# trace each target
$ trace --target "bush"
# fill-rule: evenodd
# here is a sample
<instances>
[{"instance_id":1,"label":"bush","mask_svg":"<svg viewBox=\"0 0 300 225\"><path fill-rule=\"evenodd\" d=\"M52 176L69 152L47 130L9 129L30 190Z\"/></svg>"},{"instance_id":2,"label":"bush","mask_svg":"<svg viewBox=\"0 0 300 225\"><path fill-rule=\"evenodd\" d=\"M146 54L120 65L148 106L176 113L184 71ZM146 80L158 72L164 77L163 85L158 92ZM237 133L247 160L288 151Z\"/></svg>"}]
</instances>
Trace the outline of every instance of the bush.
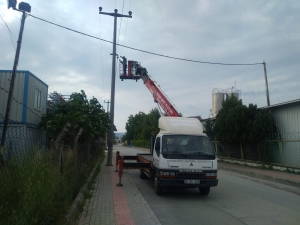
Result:
<instances>
[{"instance_id":1,"label":"bush","mask_svg":"<svg viewBox=\"0 0 300 225\"><path fill-rule=\"evenodd\" d=\"M75 198L80 189L86 181L88 176L92 170L97 160L99 160L99 155L88 165L82 163L76 164L74 152L70 150L64 151L63 158L63 162L61 170L58 163L58 154L55 150L47 151L32 150L27 156L22 158L22 161L14 160L0 170L1 189L0 192L0 224L11 225L18 225L63 224L64 222L62 218ZM100 151L102 159L105 152Z\"/></svg>"},{"instance_id":2,"label":"bush","mask_svg":"<svg viewBox=\"0 0 300 225\"><path fill-rule=\"evenodd\" d=\"M148 140L134 140L133 142L133 146L144 148L150 149L150 141Z\"/></svg>"}]
</instances>

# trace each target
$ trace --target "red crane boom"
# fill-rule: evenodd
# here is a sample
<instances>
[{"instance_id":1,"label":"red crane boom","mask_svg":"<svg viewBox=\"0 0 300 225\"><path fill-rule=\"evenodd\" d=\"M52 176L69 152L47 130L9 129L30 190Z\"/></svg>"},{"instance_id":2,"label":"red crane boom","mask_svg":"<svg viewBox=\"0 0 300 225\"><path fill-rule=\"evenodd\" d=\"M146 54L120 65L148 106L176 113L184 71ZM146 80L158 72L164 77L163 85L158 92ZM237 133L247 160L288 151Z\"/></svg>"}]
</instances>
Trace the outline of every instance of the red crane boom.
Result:
<instances>
[{"instance_id":1,"label":"red crane boom","mask_svg":"<svg viewBox=\"0 0 300 225\"><path fill-rule=\"evenodd\" d=\"M123 82L123 79L134 79L137 81L138 79L142 79L145 85L149 90L152 94L155 102L157 102L159 105L165 112L168 116L178 117L182 116L181 115L175 107L163 92L156 84L148 75L146 68L143 68L138 62L129 60L128 63L128 73L124 73L122 69L121 70L120 78Z\"/></svg>"}]
</instances>

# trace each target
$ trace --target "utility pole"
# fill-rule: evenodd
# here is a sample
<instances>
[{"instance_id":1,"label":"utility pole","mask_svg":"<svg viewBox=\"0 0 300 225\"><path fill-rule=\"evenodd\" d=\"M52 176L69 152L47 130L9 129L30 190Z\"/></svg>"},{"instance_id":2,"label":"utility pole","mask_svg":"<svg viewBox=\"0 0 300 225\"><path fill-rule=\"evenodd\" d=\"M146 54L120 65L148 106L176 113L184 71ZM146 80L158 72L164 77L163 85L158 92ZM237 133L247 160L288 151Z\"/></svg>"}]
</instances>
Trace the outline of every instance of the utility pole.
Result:
<instances>
[{"instance_id":1,"label":"utility pole","mask_svg":"<svg viewBox=\"0 0 300 225\"><path fill-rule=\"evenodd\" d=\"M15 10L22 12L22 16L20 29L17 43L17 47L14 61L13 68L8 95L6 110L4 121L3 129L2 133L1 144L2 148L5 144L5 141L6 133L8 125L8 121L10 116L11 105L12 97L16 75L17 68L18 64L21 47L23 32L25 23L26 15L25 11L30 12L31 8L29 4L23 2L19 4L19 10L16 9L16 0L13 4L9 0L8 8L12 7Z\"/></svg>"},{"instance_id":2,"label":"utility pole","mask_svg":"<svg viewBox=\"0 0 300 225\"><path fill-rule=\"evenodd\" d=\"M107 103L107 113L110 111L108 111L109 109L109 105L110 101L108 101L106 102L104 99L104 103Z\"/></svg>"},{"instance_id":3,"label":"utility pole","mask_svg":"<svg viewBox=\"0 0 300 225\"><path fill-rule=\"evenodd\" d=\"M99 7L99 14L109 15L114 17L114 24L113 43L112 66L112 72L111 91L111 97L110 102L111 100L110 111L110 128L108 134L108 153L106 166L112 166L112 154L113 150L114 124L114 110L115 90L115 73L116 53L116 38L117 22L117 18L120 17L125 17L132 18L132 13L133 12L129 11L129 15L125 15L117 13L118 11L116 8L113 13L102 12L102 7Z\"/></svg>"},{"instance_id":4,"label":"utility pole","mask_svg":"<svg viewBox=\"0 0 300 225\"><path fill-rule=\"evenodd\" d=\"M264 69L265 80L266 92L267 101L267 105L270 106L269 92L268 87L267 72L266 67L266 63L267 62L263 61Z\"/></svg>"},{"instance_id":5,"label":"utility pole","mask_svg":"<svg viewBox=\"0 0 300 225\"><path fill-rule=\"evenodd\" d=\"M108 113L110 112L108 111L109 109L109 105L110 101L108 101L106 102L104 99L104 103L107 103L107 114ZM108 133L106 133L106 147L108 147Z\"/></svg>"}]
</instances>

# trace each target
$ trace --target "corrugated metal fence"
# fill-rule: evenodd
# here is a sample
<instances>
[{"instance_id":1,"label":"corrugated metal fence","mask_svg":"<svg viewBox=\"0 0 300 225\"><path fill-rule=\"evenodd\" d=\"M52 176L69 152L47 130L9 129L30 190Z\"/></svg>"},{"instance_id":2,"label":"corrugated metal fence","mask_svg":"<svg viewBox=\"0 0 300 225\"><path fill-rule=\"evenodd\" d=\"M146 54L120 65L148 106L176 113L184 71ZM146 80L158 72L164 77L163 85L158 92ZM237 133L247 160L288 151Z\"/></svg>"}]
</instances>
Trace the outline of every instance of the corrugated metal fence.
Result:
<instances>
[{"instance_id":1,"label":"corrugated metal fence","mask_svg":"<svg viewBox=\"0 0 300 225\"><path fill-rule=\"evenodd\" d=\"M246 143L231 145L223 145L218 141L213 141L218 155L224 157L239 159L256 161L266 163L270 163L279 164L284 166L295 167L300 168L300 132L285 132L287 133L269 135L265 140L259 143Z\"/></svg>"}]
</instances>

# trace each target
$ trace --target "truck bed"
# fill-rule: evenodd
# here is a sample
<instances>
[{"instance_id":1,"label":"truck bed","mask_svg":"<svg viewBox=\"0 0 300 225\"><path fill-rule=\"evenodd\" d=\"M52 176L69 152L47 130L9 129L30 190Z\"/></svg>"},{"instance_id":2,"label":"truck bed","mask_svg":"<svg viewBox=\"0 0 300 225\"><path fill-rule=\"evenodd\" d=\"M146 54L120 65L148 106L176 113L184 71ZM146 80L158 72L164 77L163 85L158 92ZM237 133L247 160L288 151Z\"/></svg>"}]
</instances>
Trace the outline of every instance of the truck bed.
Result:
<instances>
[{"instance_id":1,"label":"truck bed","mask_svg":"<svg viewBox=\"0 0 300 225\"><path fill-rule=\"evenodd\" d=\"M150 154L139 154L137 155L138 157L138 161L144 162L147 163L151 163L153 159L153 156Z\"/></svg>"},{"instance_id":2,"label":"truck bed","mask_svg":"<svg viewBox=\"0 0 300 225\"><path fill-rule=\"evenodd\" d=\"M135 156L123 156L122 159L124 160L122 164L122 167L125 169L147 169L151 168L151 164L153 156L150 154L138 154ZM133 160L136 160L134 163Z\"/></svg>"}]
</instances>

